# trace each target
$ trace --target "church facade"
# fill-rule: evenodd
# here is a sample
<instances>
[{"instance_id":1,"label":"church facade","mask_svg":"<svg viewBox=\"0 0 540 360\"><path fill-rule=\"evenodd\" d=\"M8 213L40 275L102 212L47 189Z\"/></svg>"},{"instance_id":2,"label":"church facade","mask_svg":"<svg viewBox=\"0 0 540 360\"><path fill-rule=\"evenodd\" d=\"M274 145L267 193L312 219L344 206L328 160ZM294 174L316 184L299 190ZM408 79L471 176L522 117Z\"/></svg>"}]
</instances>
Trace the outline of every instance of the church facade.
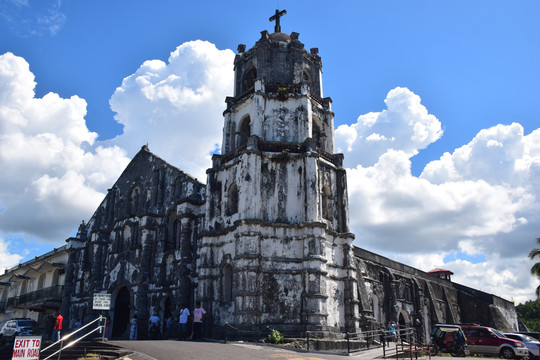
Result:
<instances>
[{"instance_id":1,"label":"church facade","mask_svg":"<svg viewBox=\"0 0 540 360\"><path fill-rule=\"evenodd\" d=\"M507 330L518 329L517 317L513 304L499 297L466 287L374 254L354 246L354 235L350 233L346 173L343 167L343 155L335 153L332 102L322 91L322 62L315 47L307 51L296 33L282 33L278 21L274 33L262 31L261 37L250 50L240 44L234 63L234 94L226 99L221 154L214 156L204 184L142 147L112 187L89 221L82 223L76 236L67 240L67 262L61 311L67 319L91 320L100 314L92 310L93 293L112 293L112 309L107 313L112 319L112 338L125 338L129 318L136 313L142 324L155 312L163 319L176 314L181 303L193 308L195 301L201 301L215 332L227 324L250 330L269 327L299 335L307 331L335 332L369 330L393 320L404 327L415 327L425 339L433 324L475 322ZM141 325L139 337L145 337L146 327Z\"/></svg>"}]
</instances>

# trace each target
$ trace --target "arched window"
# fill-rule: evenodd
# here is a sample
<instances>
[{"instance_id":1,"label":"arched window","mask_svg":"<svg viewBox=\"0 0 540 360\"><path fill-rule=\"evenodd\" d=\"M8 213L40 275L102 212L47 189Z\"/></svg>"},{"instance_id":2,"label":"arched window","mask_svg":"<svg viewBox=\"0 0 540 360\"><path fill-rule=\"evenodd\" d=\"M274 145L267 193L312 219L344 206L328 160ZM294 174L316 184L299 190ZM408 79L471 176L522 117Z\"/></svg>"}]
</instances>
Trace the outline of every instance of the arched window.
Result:
<instances>
[{"instance_id":1,"label":"arched window","mask_svg":"<svg viewBox=\"0 0 540 360\"><path fill-rule=\"evenodd\" d=\"M238 201L239 199L238 188L235 182L229 187L228 194L226 212L226 216L230 216L238 212Z\"/></svg>"},{"instance_id":2,"label":"arched window","mask_svg":"<svg viewBox=\"0 0 540 360\"><path fill-rule=\"evenodd\" d=\"M43 274L41 274L38 280L37 289L38 290L39 290L43 289L46 275L44 272Z\"/></svg>"},{"instance_id":3,"label":"arched window","mask_svg":"<svg viewBox=\"0 0 540 360\"><path fill-rule=\"evenodd\" d=\"M133 226L129 227L131 228L131 233L129 239L129 241L131 248L134 248L138 246L139 245L138 228L138 224L134 222Z\"/></svg>"},{"instance_id":4,"label":"arched window","mask_svg":"<svg viewBox=\"0 0 540 360\"><path fill-rule=\"evenodd\" d=\"M148 188L145 192L144 206L144 210L147 211L150 209L151 201L151 190L149 189Z\"/></svg>"},{"instance_id":5,"label":"arched window","mask_svg":"<svg viewBox=\"0 0 540 360\"><path fill-rule=\"evenodd\" d=\"M118 253L122 252L124 247L123 244L123 235L121 230L116 230L114 234L113 249L114 252Z\"/></svg>"},{"instance_id":6,"label":"arched window","mask_svg":"<svg viewBox=\"0 0 540 360\"><path fill-rule=\"evenodd\" d=\"M242 120L240 124L238 135L237 147L243 146L243 145L247 144L248 139L251 134L251 123L249 115L242 119Z\"/></svg>"},{"instance_id":7,"label":"arched window","mask_svg":"<svg viewBox=\"0 0 540 360\"><path fill-rule=\"evenodd\" d=\"M162 250L167 251L179 249L179 245L181 241L181 233L182 227L181 220L176 212L173 212L169 217L168 222L166 239Z\"/></svg>"},{"instance_id":8,"label":"arched window","mask_svg":"<svg viewBox=\"0 0 540 360\"><path fill-rule=\"evenodd\" d=\"M128 247L131 243L132 235L132 230L131 226L127 225L125 225L123 230L122 247L122 251L123 249L125 244L129 244L127 245Z\"/></svg>"},{"instance_id":9,"label":"arched window","mask_svg":"<svg viewBox=\"0 0 540 360\"><path fill-rule=\"evenodd\" d=\"M331 221L332 219L332 200L330 187L328 185L324 185L322 189L321 199L322 213L323 218Z\"/></svg>"},{"instance_id":10,"label":"arched window","mask_svg":"<svg viewBox=\"0 0 540 360\"><path fill-rule=\"evenodd\" d=\"M257 77L257 72L255 67L251 67L246 71L244 75L243 86L243 91L246 91L253 87L256 79Z\"/></svg>"},{"instance_id":11,"label":"arched window","mask_svg":"<svg viewBox=\"0 0 540 360\"><path fill-rule=\"evenodd\" d=\"M232 300L232 294L233 276L232 267L230 264L226 264L222 269L222 302L225 303L230 303Z\"/></svg>"},{"instance_id":12,"label":"arched window","mask_svg":"<svg viewBox=\"0 0 540 360\"><path fill-rule=\"evenodd\" d=\"M27 292L28 284L28 280L24 280L22 283L20 293L20 295L26 294Z\"/></svg>"},{"instance_id":13,"label":"arched window","mask_svg":"<svg viewBox=\"0 0 540 360\"><path fill-rule=\"evenodd\" d=\"M54 269L52 281L52 286L56 286L59 285L59 271L57 268L55 271Z\"/></svg>"}]
</instances>

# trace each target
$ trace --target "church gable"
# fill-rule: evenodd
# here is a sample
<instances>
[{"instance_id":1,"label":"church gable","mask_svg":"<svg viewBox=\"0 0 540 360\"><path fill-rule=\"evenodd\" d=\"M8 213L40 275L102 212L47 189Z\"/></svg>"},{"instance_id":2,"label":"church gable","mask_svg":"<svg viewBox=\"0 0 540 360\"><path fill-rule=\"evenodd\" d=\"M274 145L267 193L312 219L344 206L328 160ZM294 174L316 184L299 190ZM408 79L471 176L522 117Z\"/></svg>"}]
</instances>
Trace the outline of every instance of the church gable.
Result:
<instances>
[{"instance_id":1,"label":"church gable","mask_svg":"<svg viewBox=\"0 0 540 360\"><path fill-rule=\"evenodd\" d=\"M144 145L141 150L135 156L112 187L88 223L89 228L110 229L116 223L127 218L145 215L162 216L174 210L176 205L183 202L201 205L204 201L205 185L199 182L191 176L171 165L149 151Z\"/></svg>"}]
</instances>

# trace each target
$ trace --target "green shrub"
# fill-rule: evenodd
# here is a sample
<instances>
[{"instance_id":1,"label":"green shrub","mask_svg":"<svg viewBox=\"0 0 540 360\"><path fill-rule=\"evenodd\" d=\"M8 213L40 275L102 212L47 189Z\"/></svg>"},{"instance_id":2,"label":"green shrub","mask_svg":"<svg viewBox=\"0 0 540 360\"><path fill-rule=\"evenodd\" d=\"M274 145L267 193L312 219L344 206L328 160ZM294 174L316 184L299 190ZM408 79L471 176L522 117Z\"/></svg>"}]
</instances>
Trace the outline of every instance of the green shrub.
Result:
<instances>
[{"instance_id":1,"label":"green shrub","mask_svg":"<svg viewBox=\"0 0 540 360\"><path fill-rule=\"evenodd\" d=\"M271 334L268 335L268 341L271 343L275 344L279 344L283 343L284 338L283 336L280 332L276 330L272 330Z\"/></svg>"}]
</instances>

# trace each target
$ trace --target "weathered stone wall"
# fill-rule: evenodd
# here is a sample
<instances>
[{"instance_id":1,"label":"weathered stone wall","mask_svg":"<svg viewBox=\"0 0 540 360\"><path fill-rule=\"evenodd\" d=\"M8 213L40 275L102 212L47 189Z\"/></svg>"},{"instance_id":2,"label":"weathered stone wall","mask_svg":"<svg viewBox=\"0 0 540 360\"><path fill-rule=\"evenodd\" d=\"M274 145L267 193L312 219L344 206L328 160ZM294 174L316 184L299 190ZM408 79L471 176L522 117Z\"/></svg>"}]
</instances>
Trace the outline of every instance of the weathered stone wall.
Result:
<instances>
[{"instance_id":1,"label":"weathered stone wall","mask_svg":"<svg viewBox=\"0 0 540 360\"><path fill-rule=\"evenodd\" d=\"M338 330L347 327L345 305L348 299L347 281L349 273L348 262L350 237L340 237L326 232L324 224L279 225L258 221L239 221L232 227L220 232L203 233L200 250L198 298L211 309L216 325L233 324L241 327L247 325L251 328L271 326L299 333L308 329L327 330L333 328ZM232 299L227 302L224 286L225 282L223 268L228 265L232 265Z\"/></svg>"}]
</instances>

